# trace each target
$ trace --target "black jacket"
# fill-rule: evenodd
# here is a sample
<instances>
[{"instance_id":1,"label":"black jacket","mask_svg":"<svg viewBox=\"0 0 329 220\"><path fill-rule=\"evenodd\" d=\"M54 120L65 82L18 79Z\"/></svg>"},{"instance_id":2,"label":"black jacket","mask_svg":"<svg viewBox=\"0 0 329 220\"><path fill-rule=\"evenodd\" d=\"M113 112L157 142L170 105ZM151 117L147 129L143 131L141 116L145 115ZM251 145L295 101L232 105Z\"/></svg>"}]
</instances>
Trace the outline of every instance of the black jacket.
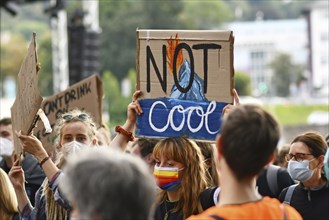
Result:
<instances>
[{"instance_id":1,"label":"black jacket","mask_svg":"<svg viewBox=\"0 0 329 220\"><path fill-rule=\"evenodd\" d=\"M320 220L329 219L329 181L327 181L327 184L321 188L316 190L305 187L301 184L298 184L293 192L290 202L290 205L296 209L300 213L304 220ZM281 193L279 197L279 201L283 202L288 188L285 188Z\"/></svg>"}]
</instances>

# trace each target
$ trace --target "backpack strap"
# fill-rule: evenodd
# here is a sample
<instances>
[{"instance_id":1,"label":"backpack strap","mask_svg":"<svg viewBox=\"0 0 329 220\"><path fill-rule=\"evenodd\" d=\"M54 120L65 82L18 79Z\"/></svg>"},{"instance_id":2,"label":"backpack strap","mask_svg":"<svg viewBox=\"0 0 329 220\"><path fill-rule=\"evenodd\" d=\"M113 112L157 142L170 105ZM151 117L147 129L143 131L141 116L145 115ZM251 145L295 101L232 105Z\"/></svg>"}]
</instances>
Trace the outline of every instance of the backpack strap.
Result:
<instances>
[{"instance_id":1,"label":"backpack strap","mask_svg":"<svg viewBox=\"0 0 329 220\"><path fill-rule=\"evenodd\" d=\"M214 204L217 205L218 205L219 201L219 197L221 188L219 187L217 187L213 195Z\"/></svg>"},{"instance_id":2,"label":"backpack strap","mask_svg":"<svg viewBox=\"0 0 329 220\"><path fill-rule=\"evenodd\" d=\"M225 220L223 218L216 215L210 215L208 216L216 220Z\"/></svg>"},{"instance_id":3,"label":"backpack strap","mask_svg":"<svg viewBox=\"0 0 329 220\"><path fill-rule=\"evenodd\" d=\"M298 184L294 184L294 185L289 186L286 193L283 203L290 205L291 200L293 193L295 189Z\"/></svg>"},{"instance_id":4,"label":"backpack strap","mask_svg":"<svg viewBox=\"0 0 329 220\"><path fill-rule=\"evenodd\" d=\"M277 179L278 171L280 167L279 166L271 165L270 165L267 170L266 173L266 177L268 185L270 190L273 195L273 196L277 196L278 192L278 184Z\"/></svg>"}]
</instances>

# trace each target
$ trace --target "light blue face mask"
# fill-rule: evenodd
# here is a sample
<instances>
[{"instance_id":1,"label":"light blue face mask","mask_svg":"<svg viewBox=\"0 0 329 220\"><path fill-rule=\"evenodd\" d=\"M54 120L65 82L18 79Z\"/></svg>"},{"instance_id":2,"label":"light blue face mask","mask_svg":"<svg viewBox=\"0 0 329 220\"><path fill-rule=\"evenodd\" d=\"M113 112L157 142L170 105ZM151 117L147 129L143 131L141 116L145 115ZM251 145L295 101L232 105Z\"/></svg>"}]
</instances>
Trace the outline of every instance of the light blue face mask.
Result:
<instances>
[{"instance_id":1,"label":"light blue face mask","mask_svg":"<svg viewBox=\"0 0 329 220\"><path fill-rule=\"evenodd\" d=\"M291 159L288 163L288 165L287 169L289 173L293 180L304 182L308 181L312 176L314 172L313 170L309 169L309 160L304 160L300 162L292 160ZM314 157L313 161L315 159Z\"/></svg>"},{"instance_id":2,"label":"light blue face mask","mask_svg":"<svg viewBox=\"0 0 329 220\"><path fill-rule=\"evenodd\" d=\"M327 180L329 180L329 161L328 163L329 157L329 149L327 149L324 160L324 169Z\"/></svg>"}]
</instances>

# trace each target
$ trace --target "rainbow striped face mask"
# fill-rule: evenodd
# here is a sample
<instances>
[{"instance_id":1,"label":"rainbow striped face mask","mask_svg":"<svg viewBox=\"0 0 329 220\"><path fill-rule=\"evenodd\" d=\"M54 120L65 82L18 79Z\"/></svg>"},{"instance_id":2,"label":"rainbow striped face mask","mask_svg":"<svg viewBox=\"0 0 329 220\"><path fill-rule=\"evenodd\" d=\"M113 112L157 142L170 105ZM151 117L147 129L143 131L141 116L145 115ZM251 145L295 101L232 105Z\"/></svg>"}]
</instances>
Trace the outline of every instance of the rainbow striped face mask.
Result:
<instances>
[{"instance_id":1,"label":"rainbow striped face mask","mask_svg":"<svg viewBox=\"0 0 329 220\"><path fill-rule=\"evenodd\" d=\"M153 173L157 181L156 181L158 186L163 190L167 191L171 191L177 189L180 185L181 181L180 181L178 173L179 171L185 169L183 168L179 169L176 167L161 167L155 166L154 171Z\"/></svg>"}]
</instances>

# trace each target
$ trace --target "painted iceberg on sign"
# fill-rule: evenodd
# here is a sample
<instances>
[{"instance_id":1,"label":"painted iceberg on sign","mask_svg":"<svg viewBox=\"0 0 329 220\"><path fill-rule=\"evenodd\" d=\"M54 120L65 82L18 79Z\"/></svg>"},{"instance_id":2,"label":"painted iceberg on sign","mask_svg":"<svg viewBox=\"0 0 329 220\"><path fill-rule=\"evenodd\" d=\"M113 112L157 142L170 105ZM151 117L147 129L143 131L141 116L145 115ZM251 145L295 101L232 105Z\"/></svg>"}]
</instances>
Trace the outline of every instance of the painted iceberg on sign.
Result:
<instances>
[{"instance_id":1,"label":"painted iceberg on sign","mask_svg":"<svg viewBox=\"0 0 329 220\"><path fill-rule=\"evenodd\" d=\"M199 77L197 73L194 73L194 76L191 88L185 93L182 93L178 88L176 84L174 84L171 90L170 98L174 98L183 100L204 101L208 101L204 94L204 80ZM191 65L189 61L183 58L183 54L181 49L177 56L176 66L176 70L179 69L178 76L179 76L178 83L182 88L188 88L189 83L192 72L191 71ZM168 41L168 47L166 53L167 55L169 68L171 75L173 75L174 61L174 57L175 49L179 43L178 36L177 33L174 41L171 37Z\"/></svg>"},{"instance_id":2,"label":"painted iceberg on sign","mask_svg":"<svg viewBox=\"0 0 329 220\"><path fill-rule=\"evenodd\" d=\"M204 101L208 101L204 94L204 84L203 79L200 78L197 73L194 73L194 77L191 88L188 92L184 93L180 92L179 90L175 84L173 86L171 90L170 98L174 98L183 100ZM188 86L191 73L191 69L189 61L185 59L179 70L179 85L185 88L186 87Z\"/></svg>"}]
</instances>

